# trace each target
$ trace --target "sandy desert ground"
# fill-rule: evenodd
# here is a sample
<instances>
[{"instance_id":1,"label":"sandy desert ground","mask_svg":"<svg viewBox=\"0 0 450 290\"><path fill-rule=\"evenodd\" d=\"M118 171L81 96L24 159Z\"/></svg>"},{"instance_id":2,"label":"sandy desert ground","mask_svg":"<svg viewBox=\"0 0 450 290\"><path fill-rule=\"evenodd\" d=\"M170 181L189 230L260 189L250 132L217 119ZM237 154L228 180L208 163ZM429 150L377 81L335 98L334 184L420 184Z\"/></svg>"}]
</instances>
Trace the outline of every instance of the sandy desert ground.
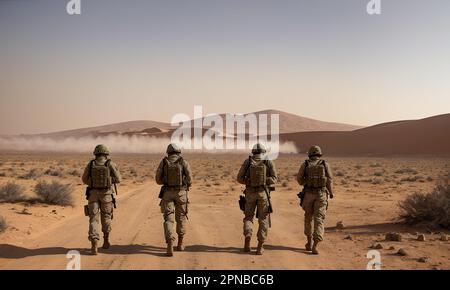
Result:
<instances>
[{"instance_id":1,"label":"sandy desert ground","mask_svg":"<svg viewBox=\"0 0 450 290\"><path fill-rule=\"evenodd\" d=\"M450 241L440 241L441 234L449 231L421 226L412 227L398 223L398 203L411 193L431 191L440 175L449 173L450 158L375 158L337 157L327 158L335 174L335 198L330 203L326 221L326 234L319 257L304 252L303 217L296 195L300 189L294 178L305 155L282 155L275 163L281 177L276 190L272 195L274 213L264 256L242 253L242 214L236 202L243 188L234 179L245 155L227 155L197 154L185 155L194 170L194 185L189 194L190 204L186 251L169 258L164 256L165 248L158 196L159 188L154 181L154 171L162 155L113 155L124 177L124 182L120 185L118 205L114 218L111 249L102 252L97 256L88 256L87 221L83 214L84 187L79 180L84 167L91 157L87 154L46 154L0 153L0 186L11 180L26 187L28 196L33 197L33 187L38 180L54 180L73 185L76 202L75 207L63 207L30 202L0 203L0 215L6 218L8 228L0 236L0 269L65 269L67 263L66 254L69 250L78 250L82 254L81 269L365 269L368 261L366 255L373 244L380 243L384 248L380 249L382 269L450 269ZM403 242L384 241L387 232L402 233ZM404 249L408 254L402 257L396 254L399 249ZM425 234L425 241L417 241L418 234ZM341 220L345 229L337 229L336 225Z\"/></svg>"}]
</instances>

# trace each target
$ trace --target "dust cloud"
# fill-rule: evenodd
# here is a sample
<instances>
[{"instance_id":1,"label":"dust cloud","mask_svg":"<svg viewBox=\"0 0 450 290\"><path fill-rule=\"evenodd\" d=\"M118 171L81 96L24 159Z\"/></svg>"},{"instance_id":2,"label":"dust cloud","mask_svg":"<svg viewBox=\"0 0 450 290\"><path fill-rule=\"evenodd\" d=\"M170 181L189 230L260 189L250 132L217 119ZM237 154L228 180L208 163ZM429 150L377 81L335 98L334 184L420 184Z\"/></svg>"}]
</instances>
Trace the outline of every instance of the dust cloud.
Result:
<instances>
[{"instance_id":1,"label":"dust cloud","mask_svg":"<svg viewBox=\"0 0 450 290\"><path fill-rule=\"evenodd\" d=\"M168 138L162 138L143 136L136 136L111 135L99 137L82 137L76 138L72 137L64 138L54 138L33 136L29 137L20 136L12 137L0 137L0 150L7 151L49 152L84 153L91 152L96 145L100 144L104 144L109 147L112 152L123 153L159 154L165 152L167 145L172 141ZM248 150L236 149L212 149L190 150L183 150L188 153L241 153L248 152ZM282 142L277 146L272 146L269 141L268 148L279 148L279 153L297 153L297 149L294 143L290 142Z\"/></svg>"}]
</instances>

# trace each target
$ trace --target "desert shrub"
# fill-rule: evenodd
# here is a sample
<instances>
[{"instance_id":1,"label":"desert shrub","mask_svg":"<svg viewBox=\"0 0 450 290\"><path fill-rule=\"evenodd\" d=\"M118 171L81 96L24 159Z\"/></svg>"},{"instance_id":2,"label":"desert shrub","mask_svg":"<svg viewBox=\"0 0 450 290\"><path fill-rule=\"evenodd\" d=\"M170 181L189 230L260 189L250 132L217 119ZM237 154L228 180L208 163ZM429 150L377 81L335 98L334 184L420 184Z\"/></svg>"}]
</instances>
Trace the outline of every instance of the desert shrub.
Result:
<instances>
[{"instance_id":1,"label":"desert shrub","mask_svg":"<svg viewBox=\"0 0 450 290\"><path fill-rule=\"evenodd\" d=\"M374 173L374 176L380 177L384 175L384 172L382 171L378 171Z\"/></svg>"},{"instance_id":2,"label":"desert shrub","mask_svg":"<svg viewBox=\"0 0 450 290\"><path fill-rule=\"evenodd\" d=\"M72 176L79 177L83 174L82 173L80 170L74 169L75 170L71 170L70 172L67 173Z\"/></svg>"},{"instance_id":3,"label":"desert shrub","mask_svg":"<svg viewBox=\"0 0 450 290\"><path fill-rule=\"evenodd\" d=\"M424 179L423 178L423 177L416 175L412 176L411 176L404 178L401 179L402 182L416 182Z\"/></svg>"},{"instance_id":4,"label":"desert shrub","mask_svg":"<svg viewBox=\"0 0 450 290\"><path fill-rule=\"evenodd\" d=\"M13 182L9 182L4 185L0 187L0 201L5 202L18 202L23 201L26 199L25 188Z\"/></svg>"},{"instance_id":5,"label":"desert shrub","mask_svg":"<svg viewBox=\"0 0 450 290\"><path fill-rule=\"evenodd\" d=\"M7 223L4 217L0 216L0 233L6 230L7 227Z\"/></svg>"},{"instance_id":6,"label":"desert shrub","mask_svg":"<svg viewBox=\"0 0 450 290\"><path fill-rule=\"evenodd\" d=\"M40 176L39 171L35 168L32 169L27 173L23 175L19 176L19 178L24 179L35 179L39 177Z\"/></svg>"},{"instance_id":7,"label":"desert shrub","mask_svg":"<svg viewBox=\"0 0 450 290\"><path fill-rule=\"evenodd\" d=\"M375 185L379 185L383 183L383 180L379 178L376 178L372 179L371 183Z\"/></svg>"},{"instance_id":8,"label":"desert shrub","mask_svg":"<svg viewBox=\"0 0 450 290\"><path fill-rule=\"evenodd\" d=\"M43 173L46 175L52 176L55 177L64 177L64 173L63 169L48 169Z\"/></svg>"},{"instance_id":9,"label":"desert shrub","mask_svg":"<svg viewBox=\"0 0 450 290\"><path fill-rule=\"evenodd\" d=\"M139 176L138 175L137 170L134 168L130 168L129 171L130 176L135 177Z\"/></svg>"},{"instance_id":10,"label":"desert shrub","mask_svg":"<svg viewBox=\"0 0 450 290\"><path fill-rule=\"evenodd\" d=\"M356 169L362 169L362 165L358 165L360 164L356 165L353 167Z\"/></svg>"},{"instance_id":11,"label":"desert shrub","mask_svg":"<svg viewBox=\"0 0 450 290\"><path fill-rule=\"evenodd\" d=\"M401 168L403 169L396 170L395 173L398 174L411 174L415 175L418 174L417 170L410 168Z\"/></svg>"},{"instance_id":12,"label":"desert shrub","mask_svg":"<svg viewBox=\"0 0 450 290\"><path fill-rule=\"evenodd\" d=\"M439 226L450 229L450 193L449 176L438 181L438 182L434 190L429 193L415 193L407 197L403 202L399 203L400 211L400 218L405 222L409 224L428 223L434 226Z\"/></svg>"},{"instance_id":13,"label":"desert shrub","mask_svg":"<svg viewBox=\"0 0 450 290\"><path fill-rule=\"evenodd\" d=\"M35 186L34 190L40 201L47 204L52 204L64 206L73 206L74 204L73 187L68 184L63 184L59 182L55 181L49 183L45 181L39 181Z\"/></svg>"},{"instance_id":14,"label":"desert shrub","mask_svg":"<svg viewBox=\"0 0 450 290\"><path fill-rule=\"evenodd\" d=\"M335 174L335 176L340 177L344 177L345 176L345 172L341 171L337 171Z\"/></svg>"}]
</instances>

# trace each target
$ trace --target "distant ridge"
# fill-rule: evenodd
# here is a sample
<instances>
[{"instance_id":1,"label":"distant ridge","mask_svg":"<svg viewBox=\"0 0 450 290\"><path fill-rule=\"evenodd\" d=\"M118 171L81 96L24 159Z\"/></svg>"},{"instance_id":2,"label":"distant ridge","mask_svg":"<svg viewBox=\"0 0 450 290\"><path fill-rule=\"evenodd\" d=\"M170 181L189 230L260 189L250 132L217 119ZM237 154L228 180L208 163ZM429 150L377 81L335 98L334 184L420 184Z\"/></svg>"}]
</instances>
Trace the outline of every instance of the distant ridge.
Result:
<instances>
[{"instance_id":1,"label":"distant ridge","mask_svg":"<svg viewBox=\"0 0 450 290\"><path fill-rule=\"evenodd\" d=\"M417 120L408 120L385 123L349 132L304 132L280 134L280 139L284 141L290 141L294 142L301 152L306 152L307 148L313 144L317 144L321 146L326 154L343 155L446 155L450 155L450 114L445 114Z\"/></svg>"},{"instance_id":2,"label":"distant ridge","mask_svg":"<svg viewBox=\"0 0 450 290\"><path fill-rule=\"evenodd\" d=\"M163 132L170 130L176 129L176 127L172 127L169 123L146 120L139 120L92 127L62 131L50 133L32 135L35 136L58 138L65 138L72 137L77 138L85 136L103 136L109 134L124 134L128 135L137 134L145 134L150 135L155 134L159 135ZM347 131L362 128L359 126L338 123L326 122L303 117L277 110L266 110L253 113L257 116L261 114L279 114L280 126L280 133L288 133L310 131ZM223 117L228 114L225 113L219 115Z\"/></svg>"}]
</instances>

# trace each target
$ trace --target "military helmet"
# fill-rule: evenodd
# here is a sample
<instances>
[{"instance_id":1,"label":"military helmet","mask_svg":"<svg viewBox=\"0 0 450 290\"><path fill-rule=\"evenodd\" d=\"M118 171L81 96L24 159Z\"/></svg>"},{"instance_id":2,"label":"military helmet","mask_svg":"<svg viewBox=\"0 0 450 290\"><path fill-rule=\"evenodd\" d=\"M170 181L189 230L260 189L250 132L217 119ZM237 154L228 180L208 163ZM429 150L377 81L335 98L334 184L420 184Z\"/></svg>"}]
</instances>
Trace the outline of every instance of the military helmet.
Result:
<instances>
[{"instance_id":1,"label":"military helmet","mask_svg":"<svg viewBox=\"0 0 450 290\"><path fill-rule=\"evenodd\" d=\"M315 146L311 146L309 150L308 151L308 156L312 157L313 156L322 156L322 151L320 147L316 145Z\"/></svg>"},{"instance_id":2,"label":"military helmet","mask_svg":"<svg viewBox=\"0 0 450 290\"><path fill-rule=\"evenodd\" d=\"M253 153L251 154L257 154L266 153L266 149L265 146L260 143L258 143L254 145L251 152Z\"/></svg>"},{"instance_id":3,"label":"military helmet","mask_svg":"<svg viewBox=\"0 0 450 290\"><path fill-rule=\"evenodd\" d=\"M104 145L102 144L98 145L97 145L94 150L93 154L96 155L102 154L109 155L110 153L109 149Z\"/></svg>"},{"instance_id":4,"label":"military helmet","mask_svg":"<svg viewBox=\"0 0 450 290\"><path fill-rule=\"evenodd\" d=\"M181 153L181 149L174 143L172 143L168 145L166 152L168 154L177 153Z\"/></svg>"}]
</instances>

